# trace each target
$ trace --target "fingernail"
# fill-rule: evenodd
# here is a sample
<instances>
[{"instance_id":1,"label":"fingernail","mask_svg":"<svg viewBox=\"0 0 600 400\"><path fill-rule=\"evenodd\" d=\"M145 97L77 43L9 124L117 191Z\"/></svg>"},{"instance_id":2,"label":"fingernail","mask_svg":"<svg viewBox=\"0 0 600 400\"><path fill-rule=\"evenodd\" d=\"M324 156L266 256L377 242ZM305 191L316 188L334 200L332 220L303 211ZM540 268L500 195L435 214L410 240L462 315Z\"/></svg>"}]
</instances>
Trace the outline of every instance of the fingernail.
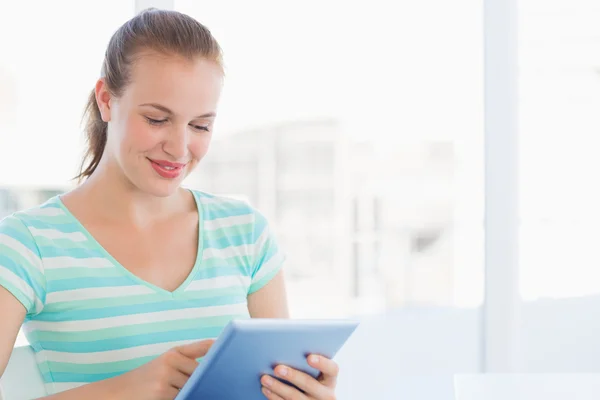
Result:
<instances>
[{"instance_id":1,"label":"fingernail","mask_svg":"<svg viewBox=\"0 0 600 400\"><path fill-rule=\"evenodd\" d=\"M263 384L266 386L271 386L273 382L272 378L268 377L270 376L265 376L263 379Z\"/></svg>"},{"instance_id":2,"label":"fingernail","mask_svg":"<svg viewBox=\"0 0 600 400\"><path fill-rule=\"evenodd\" d=\"M319 357L316 355L312 355L311 358L311 362L315 363L315 364L319 362Z\"/></svg>"},{"instance_id":3,"label":"fingernail","mask_svg":"<svg viewBox=\"0 0 600 400\"><path fill-rule=\"evenodd\" d=\"M288 369L285 367L280 367L278 370L278 374L282 376L286 376L288 373Z\"/></svg>"},{"instance_id":4,"label":"fingernail","mask_svg":"<svg viewBox=\"0 0 600 400\"><path fill-rule=\"evenodd\" d=\"M265 387L262 388L264 394L266 395L270 395L271 393L271 391Z\"/></svg>"}]
</instances>

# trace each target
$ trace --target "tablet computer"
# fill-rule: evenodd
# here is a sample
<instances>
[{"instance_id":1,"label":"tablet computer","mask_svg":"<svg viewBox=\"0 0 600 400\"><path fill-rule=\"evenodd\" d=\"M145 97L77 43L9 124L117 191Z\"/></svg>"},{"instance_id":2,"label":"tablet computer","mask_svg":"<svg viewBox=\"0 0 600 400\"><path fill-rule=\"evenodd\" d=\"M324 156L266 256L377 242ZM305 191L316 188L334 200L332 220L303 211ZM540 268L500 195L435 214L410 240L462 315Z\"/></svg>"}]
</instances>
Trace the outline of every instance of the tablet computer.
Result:
<instances>
[{"instance_id":1,"label":"tablet computer","mask_svg":"<svg viewBox=\"0 0 600 400\"><path fill-rule=\"evenodd\" d=\"M227 325L177 396L175 400L205 400L209 399L232 400L256 400L265 398L261 391L260 378L265 374L274 375L274 367L281 364L306 372L314 377L318 377L319 371L309 366L306 359L309 354L319 354L332 359L358 326L358 322L350 320L305 320L283 319L240 319L232 321Z\"/></svg>"}]
</instances>

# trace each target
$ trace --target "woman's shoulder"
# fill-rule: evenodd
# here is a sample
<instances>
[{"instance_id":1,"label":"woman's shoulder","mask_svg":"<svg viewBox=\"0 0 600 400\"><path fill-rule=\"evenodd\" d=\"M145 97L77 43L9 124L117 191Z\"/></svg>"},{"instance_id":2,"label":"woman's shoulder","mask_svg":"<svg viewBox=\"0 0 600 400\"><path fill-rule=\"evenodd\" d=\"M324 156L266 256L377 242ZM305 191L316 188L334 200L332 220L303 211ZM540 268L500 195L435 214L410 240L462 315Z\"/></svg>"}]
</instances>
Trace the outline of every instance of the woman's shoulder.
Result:
<instances>
[{"instance_id":1,"label":"woman's shoulder","mask_svg":"<svg viewBox=\"0 0 600 400\"><path fill-rule=\"evenodd\" d=\"M205 211L219 211L223 214L229 213L234 214L255 213L259 211L251 205L248 199L247 199L242 196L237 196L219 195L203 191L196 190L192 190L199 206Z\"/></svg>"},{"instance_id":2,"label":"woman's shoulder","mask_svg":"<svg viewBox=\"0 0 600 400\"><path fill-rule=\"evenodd\" d=\"M243 225L250 224L262 227L267 224L266 216L257 208L252 205L248 199L241 196L236 196L220 195L196 190L192 190L203 216L205 221L209 221L210 225L220 225L224 224L228 226L234 225Z\"/></svg>"},{"instance_id":3,"label":"woman's shoulder","mask_svg":"<svg viewBox=\"0 0 600 400\"><path fill-rule=\"evenodd\" d=\"M17 236L23 238L22 234L44 228L61 222L60 220L66 216L57 200L56 196L38 205L20 210L0 218L0 234L11 236Z\"/></svg>"}]
</instances>

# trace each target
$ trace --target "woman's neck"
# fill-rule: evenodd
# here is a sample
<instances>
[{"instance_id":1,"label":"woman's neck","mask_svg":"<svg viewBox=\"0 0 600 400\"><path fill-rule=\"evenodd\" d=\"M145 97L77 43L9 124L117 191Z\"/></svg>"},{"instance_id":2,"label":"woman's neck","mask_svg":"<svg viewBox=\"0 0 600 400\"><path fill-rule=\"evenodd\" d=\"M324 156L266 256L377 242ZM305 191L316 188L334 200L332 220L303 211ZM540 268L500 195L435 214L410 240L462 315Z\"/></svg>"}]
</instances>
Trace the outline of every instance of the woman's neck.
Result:
<instances>
[{"instance_id":1,"label":"woman's neck","mask_svg":"<svg viewBox=\"0 0 600 400\"><path fill-rule=\"evenodd\" d=\"M75 202L85 204L85 209L92 210L95 215L105 221L123 222L127 221L137 226L142 227L170 217L176 213L185 210L186 199L184 189L179 189L172 196L165 197L153 196L138 189L124 176L103 169L96 171L82 184L72 192Z\"/></svg>"}]
</instances>

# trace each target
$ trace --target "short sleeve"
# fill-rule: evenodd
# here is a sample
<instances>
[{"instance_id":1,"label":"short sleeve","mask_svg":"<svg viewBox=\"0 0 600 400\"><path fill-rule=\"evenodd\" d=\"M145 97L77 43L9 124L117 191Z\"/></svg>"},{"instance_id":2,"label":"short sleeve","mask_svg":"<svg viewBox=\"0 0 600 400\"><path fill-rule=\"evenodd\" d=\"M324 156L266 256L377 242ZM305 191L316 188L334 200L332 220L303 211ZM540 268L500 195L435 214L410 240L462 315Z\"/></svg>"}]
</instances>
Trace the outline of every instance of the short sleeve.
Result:
<instances>
[{"instance_id":1,"label":"short sleeve","mask_svg":"<svg viewBox=\"0 0 600 400\"><path fill-rule=\"evenodd\" d=\"M281 269L286 257L277 242L275 234L264 215L255 210L255 220L253 233L255 252L255 260L251 277L251 281L248 294L252 294L266 285Z\"/></svg>"},{"instance_id":2,"label":"short sleeve","mask_svg":"<svg viewBox=\"0 0 600 400\"><path fill-rule=\"evenodd\" d=\"M0 220L0 285L10 292L26 308L28 316L35 315L41 312L45 301L46 285L41 258L37 245L30 231L18 217L12 215Z\"/></svg>"}]
</instances>

